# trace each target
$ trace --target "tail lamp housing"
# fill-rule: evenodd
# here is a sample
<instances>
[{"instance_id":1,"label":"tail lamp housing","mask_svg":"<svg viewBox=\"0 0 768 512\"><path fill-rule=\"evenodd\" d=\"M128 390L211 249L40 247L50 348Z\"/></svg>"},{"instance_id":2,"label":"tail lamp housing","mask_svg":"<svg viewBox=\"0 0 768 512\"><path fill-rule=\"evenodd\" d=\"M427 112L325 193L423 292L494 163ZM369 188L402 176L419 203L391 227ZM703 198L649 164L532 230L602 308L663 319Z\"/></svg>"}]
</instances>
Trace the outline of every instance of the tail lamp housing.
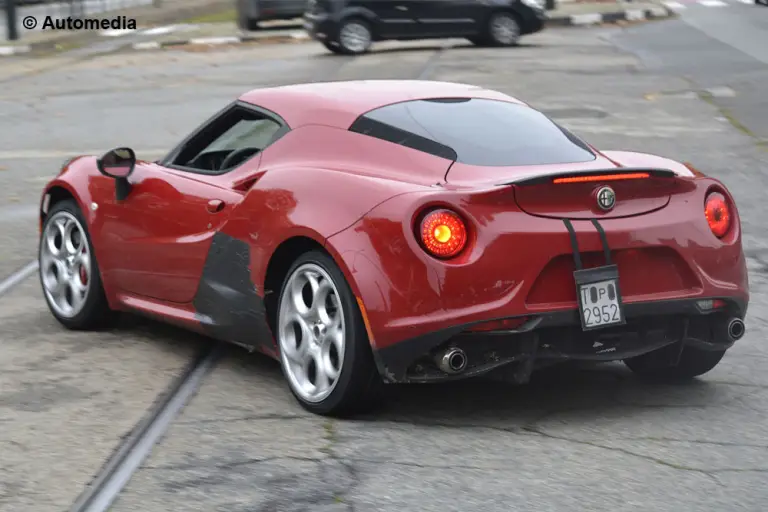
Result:
<instances>
[{"instance_id":1,"label":"tail lamp housing","mask_svg":"<svg viewBox=\"0 0 768 512\"><path fill-rule=\"evenodd\" d=\"M448 209L440 208L431 211L424 215L419 225L418 234L419 242L427 253L434 257L441 259L449 259L458 256L466 246L468 241L468 231L466 223L458 213Z\"/></svg>"},{"instance_id":2,"label":"tail lamp housing","mask_svg":"<svg viewBox=\"0 0 768 512\"><path fill-rule=\"evenodd\" d=\"M714 191L708 194L705 200L704 213L710 229L717 238L722 238L728 234L732 224L732 208L724 194Z\"/></svg>"}]
</instances>

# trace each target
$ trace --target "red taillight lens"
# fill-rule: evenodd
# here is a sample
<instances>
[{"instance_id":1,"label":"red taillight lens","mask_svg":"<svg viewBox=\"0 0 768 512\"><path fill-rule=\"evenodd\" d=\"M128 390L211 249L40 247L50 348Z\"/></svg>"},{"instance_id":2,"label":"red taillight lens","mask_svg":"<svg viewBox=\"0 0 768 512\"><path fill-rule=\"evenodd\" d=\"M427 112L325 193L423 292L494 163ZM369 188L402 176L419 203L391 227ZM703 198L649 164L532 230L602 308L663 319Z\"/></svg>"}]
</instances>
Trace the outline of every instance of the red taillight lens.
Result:
<instances>
[{"instance_id":1,"label":"red taillight lens","mask_svg":"<svg viewBox=\"0 0 768 512\"><path fill-rule=\"evenodd\" d=\"M723 194L715 192L708 195L705 204L705 216L713 234L719 238L725 237L731 225L731 212L727 200Z\"/></svg>"},{"instance_id":2,"label":"red taillight lens","mask_svg":"<svg viewBox=\"0 0 768 512\"><path fill-rule=\"evenodd\" d=\"M467 229L465 223L458 214L446 209L439 209L431 212L424 217L421 223L420 230L421 241L425 249L432 255L439 258L450 258L459 254L464 248L467 242Z\"/></svg>"}]
</instances>

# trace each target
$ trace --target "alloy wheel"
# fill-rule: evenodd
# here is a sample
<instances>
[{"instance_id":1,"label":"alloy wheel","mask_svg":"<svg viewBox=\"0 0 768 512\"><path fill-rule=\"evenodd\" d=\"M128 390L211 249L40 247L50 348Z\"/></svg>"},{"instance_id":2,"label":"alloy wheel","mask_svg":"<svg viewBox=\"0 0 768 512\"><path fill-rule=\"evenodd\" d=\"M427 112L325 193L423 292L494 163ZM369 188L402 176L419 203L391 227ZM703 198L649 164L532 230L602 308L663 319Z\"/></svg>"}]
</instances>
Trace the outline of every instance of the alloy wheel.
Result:
<instances>
[{"instance_id":1,"label":"alloy wheel","mask_svg":"<svg viewBox=\"0 0 768 512\"><path fill-rule=\"evenodd\" d=\"M516 20L507 14L502 14L494 17L491 22L490 29L493 40L494 40L503 45L511 45L516 43L520 36L520 28Z\"/></svg>"},{"instance_id":2,"label":"alloy wheel","mask_svg":"<svg viewBox=\"0 0 768 512\"><path fill-rule=\"evenodd\" d=\"M51 307L60 317L70 319L79 314L82 310L90 292L92 261L85 230L77 217L66 211L58 211L47 223L41 241L39 262L41 278L46 297Z\"/></svg>"},{"instance_id":3,"label":"alloy wheel","mask_svg":"<svg viewBox=\"0 0 768 512\"><path fill-rule=\"evenodd\" d=\"M306 402L317 403L327 398L335 388L341 373L346 341L344 315L337 287L327 272L317 264L305 263L297 268L286 281L282 295L278 316L278 336L283 369L295 393Z\"/></svg>"},{"instance_id":4,"label":"alloy wheel","mask_svg":"<svg viewBox=\"0 0 768 512\"><path fill-rule=\"evenodd\" d=\"M342 47L352 53L362 53L366 51L370 45L371 41L371 34L369 29L362 23L355 21L351 21L344 24L341 29L339 35L339 42Z\"/></svg>"}]
</instances>

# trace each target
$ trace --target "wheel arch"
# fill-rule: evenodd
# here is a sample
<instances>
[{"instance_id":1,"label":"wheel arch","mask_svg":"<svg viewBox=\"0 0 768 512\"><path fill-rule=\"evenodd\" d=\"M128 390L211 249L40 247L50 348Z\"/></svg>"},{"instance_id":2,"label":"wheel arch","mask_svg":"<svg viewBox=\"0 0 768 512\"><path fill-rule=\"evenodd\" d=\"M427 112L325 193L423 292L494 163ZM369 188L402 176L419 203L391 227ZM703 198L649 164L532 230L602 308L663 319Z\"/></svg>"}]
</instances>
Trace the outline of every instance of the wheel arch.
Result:
<instances>
[{"instance_id":1,"label":"wheel arch","mask_svg":"<svg viewBox=\"0 0 768 512\"><path fill-rule=\"evenodd\" d=\"M263 284L264 303L267 316L267 321L274 334L278 302L282 285L292 265L301 255L313 250L319 251L328 255L340 269L355 297L359 301L358 287L353 278L343 259L335 248L325 240L321 242L319 239L305 234L290 236L280 243L272 253L267 264Z\"/></svg>"}]
</instances>

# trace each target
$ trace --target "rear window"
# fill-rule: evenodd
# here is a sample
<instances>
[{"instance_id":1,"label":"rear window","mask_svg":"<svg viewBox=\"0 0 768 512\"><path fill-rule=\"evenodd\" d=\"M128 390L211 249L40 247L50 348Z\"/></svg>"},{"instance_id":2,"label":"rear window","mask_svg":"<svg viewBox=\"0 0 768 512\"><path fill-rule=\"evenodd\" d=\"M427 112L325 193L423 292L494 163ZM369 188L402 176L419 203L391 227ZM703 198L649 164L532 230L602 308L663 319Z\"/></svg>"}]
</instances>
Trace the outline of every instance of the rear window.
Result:
<instances>
[{"instance_id":1,"label":"rear window","mask_svg":"<svg viewBox=\"0 0 768 512\"><path fill-rule=\"evenodd\" d=\"M359 117L350 127L351 131L367 135L470 165L491 166L517 166L584 162L594 160L595 156L585 143L538 111L523 105L496 100L459 98L461 99L446 99L414 100L390 105L373 110Z\"/></svg>"}]
</instances>

